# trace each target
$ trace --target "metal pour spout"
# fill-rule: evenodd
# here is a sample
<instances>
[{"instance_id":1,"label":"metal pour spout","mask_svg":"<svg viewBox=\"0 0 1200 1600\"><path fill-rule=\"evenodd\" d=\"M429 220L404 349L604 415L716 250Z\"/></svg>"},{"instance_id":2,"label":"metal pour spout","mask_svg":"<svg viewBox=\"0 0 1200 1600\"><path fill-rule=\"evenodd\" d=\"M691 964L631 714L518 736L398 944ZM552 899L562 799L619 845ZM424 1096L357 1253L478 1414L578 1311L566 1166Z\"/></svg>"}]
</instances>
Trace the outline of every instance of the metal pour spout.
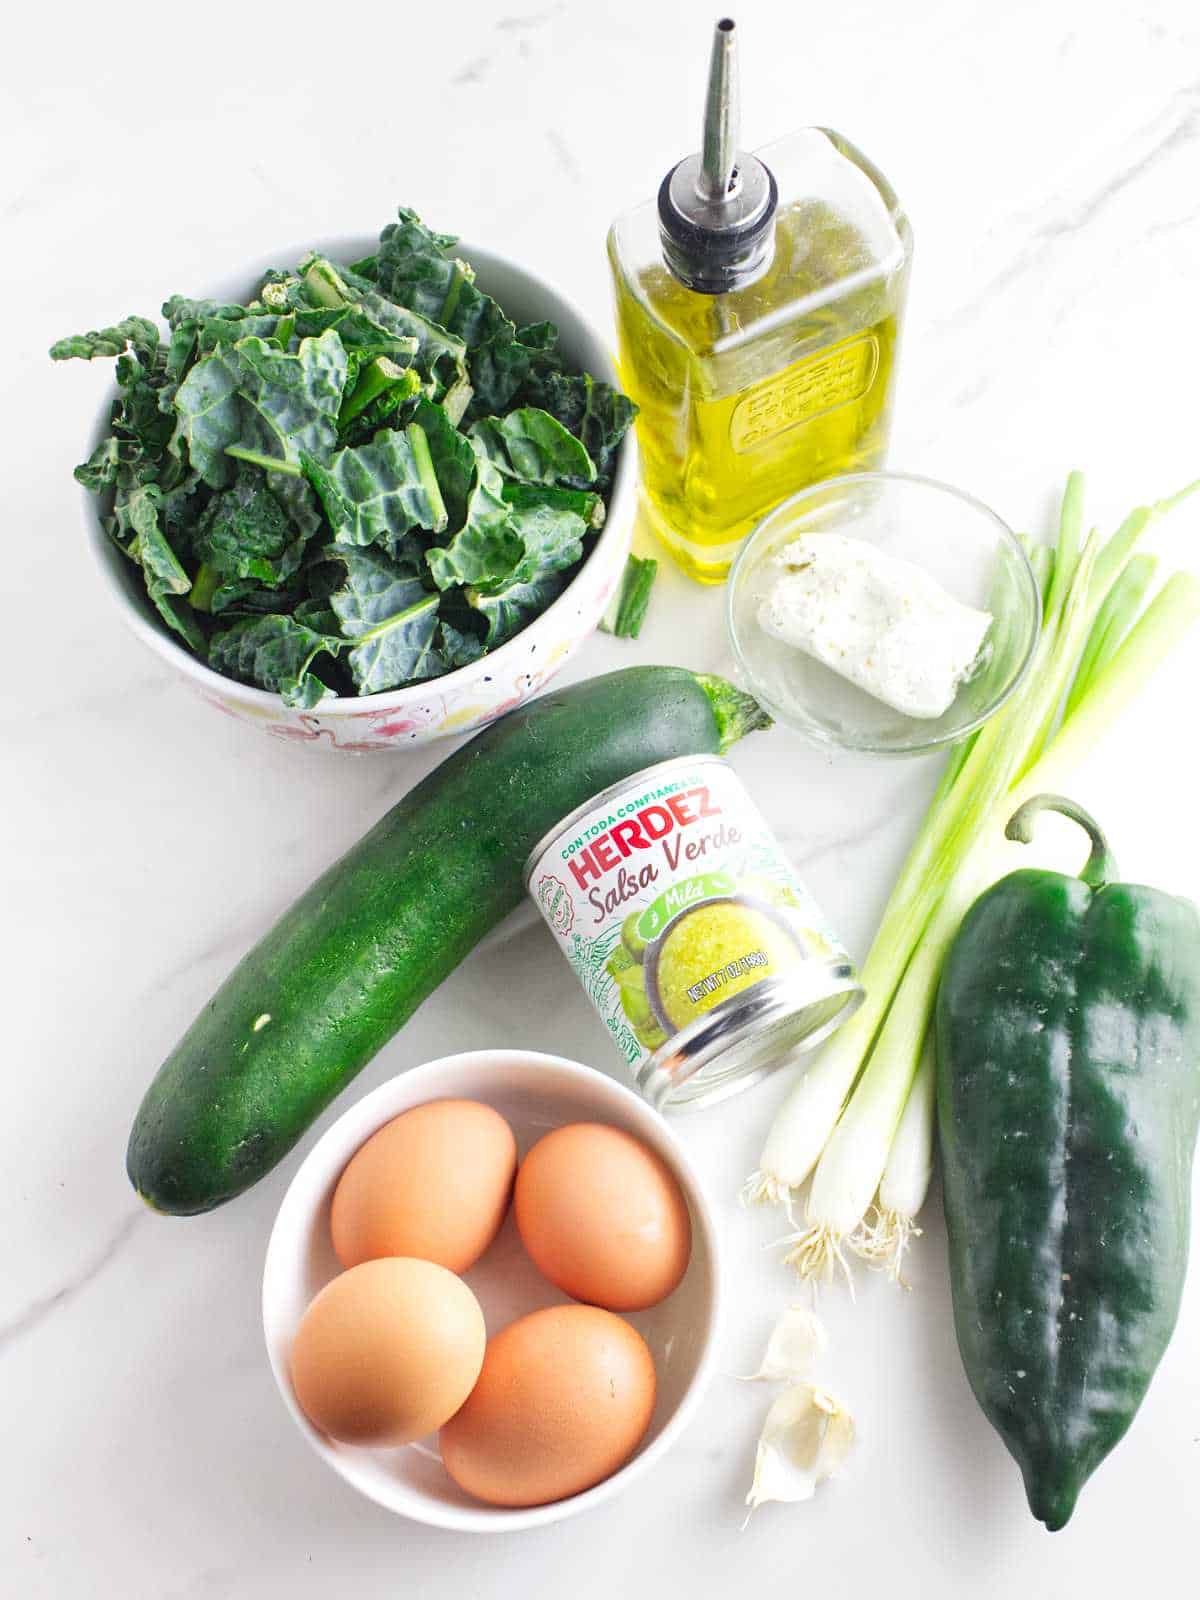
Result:
<instances>
[{"instance_id":1,"label":"metal pour spout","mask_svg":"<svg viewBox=\"0 0 1200 1600\"><path fill-rule=\"evenodd\" d=\"M704 124L701 170L698 185L703 196L711 203L720 203L731 197L737 187L736 162L740 124L740 104L736 23L726 16L716 23L711 54Z\"/></svg>"},{"instance_id":2,"label":"metal pour spout","mask_svg":"<svg viewBox=\"0 0 1200 1600\"><path fill-rule=\"evenodd\" d=\"M681 160L663 179L658 196L659 228L665 262L676 278L687 287L704 294L723 294L739 288L761 273L772 257L774 235L772 224L779 193L774 177L759 157L738 150L740 107L735 23L724 17L716 25L710 63L702 150Z\"/></svg>"}]
</instances>

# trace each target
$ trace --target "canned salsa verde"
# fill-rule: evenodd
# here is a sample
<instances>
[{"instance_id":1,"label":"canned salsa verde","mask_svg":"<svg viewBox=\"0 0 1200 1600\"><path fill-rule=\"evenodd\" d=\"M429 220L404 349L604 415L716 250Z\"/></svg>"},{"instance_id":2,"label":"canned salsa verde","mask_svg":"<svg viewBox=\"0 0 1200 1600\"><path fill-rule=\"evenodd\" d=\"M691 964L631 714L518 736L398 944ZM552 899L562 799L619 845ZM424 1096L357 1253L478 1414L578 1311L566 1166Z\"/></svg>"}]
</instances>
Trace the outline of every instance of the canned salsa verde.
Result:
<instances>
[{"instance_id":1,"label":"canned salsa verde","mask_svg":"<svg viewBox=\"0 0 1200 1600\"><path fill-rule=\"evenodd\" d=\"M717 755L665 761L609 788L568 817L533 852L526 867L526 885L632 1070L640 1089L657 1106L709 1103L758 1080L791 1051L818 1043L854 1010L863 997L851 962L732 769Z\"/></svg>"}]
</instances>

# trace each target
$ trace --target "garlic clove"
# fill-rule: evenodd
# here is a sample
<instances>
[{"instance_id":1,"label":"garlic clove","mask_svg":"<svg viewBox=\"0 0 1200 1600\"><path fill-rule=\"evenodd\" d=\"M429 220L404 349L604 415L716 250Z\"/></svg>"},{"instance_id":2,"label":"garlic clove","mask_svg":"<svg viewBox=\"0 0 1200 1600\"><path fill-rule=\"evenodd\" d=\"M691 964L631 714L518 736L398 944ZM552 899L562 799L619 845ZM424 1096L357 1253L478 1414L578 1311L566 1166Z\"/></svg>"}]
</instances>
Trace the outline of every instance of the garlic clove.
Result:
<instances>
[{"instance_id":1,"label":"garlic clove","mask_svg":"<svg viewBox=\"0 0 1200 1600\"><path fill-rule=\"evenodd\" d=\"M828 1391L808 1383L793 1384L777 1397L767 1414L757 1448L753 1483L745 1501L752 1510L769 1501L798 1502L812 1498L819 1483L839 1470L851 1449L855 1434L853 1419Z\"/></svg>"},{"instance_id":2,"label":"garlic clove","mask_svg":"<svg viewBox=\"0 0 1200 1600\"><path fill-rule=\"evenodd\" d=\"M761 1365L756 1373L744 1376L743 1381L786 1381L810 1378L818 1360L828 1348L828 1336L823 1324L812 1309L793 1304L783 1312L770 1335Z\"/></svg>"}]
</instances>

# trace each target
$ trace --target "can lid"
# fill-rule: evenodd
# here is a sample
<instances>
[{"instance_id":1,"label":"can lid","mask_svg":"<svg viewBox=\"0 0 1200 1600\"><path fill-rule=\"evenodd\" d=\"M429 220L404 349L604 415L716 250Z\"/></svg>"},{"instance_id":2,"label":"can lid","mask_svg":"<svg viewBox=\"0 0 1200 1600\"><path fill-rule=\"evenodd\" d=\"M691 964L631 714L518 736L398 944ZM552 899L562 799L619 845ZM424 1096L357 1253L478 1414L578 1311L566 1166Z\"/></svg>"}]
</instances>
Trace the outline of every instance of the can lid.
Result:
<instances>
[{"instance_id":1,"label":"can lid","mask_svg":"<svg viewBox=\"0 0 1200 1600\"><path fill-rule=\"evenodd\" d=\"M712 1104L760 1081L789 1055L816 1047L857 1010L865 995L848 960L821 965L814 964L786 977L764 980L711 1010L672 1037L643 1064L636 1077L643 1094L660 1110Z\"/></svg>"}]
</instances>

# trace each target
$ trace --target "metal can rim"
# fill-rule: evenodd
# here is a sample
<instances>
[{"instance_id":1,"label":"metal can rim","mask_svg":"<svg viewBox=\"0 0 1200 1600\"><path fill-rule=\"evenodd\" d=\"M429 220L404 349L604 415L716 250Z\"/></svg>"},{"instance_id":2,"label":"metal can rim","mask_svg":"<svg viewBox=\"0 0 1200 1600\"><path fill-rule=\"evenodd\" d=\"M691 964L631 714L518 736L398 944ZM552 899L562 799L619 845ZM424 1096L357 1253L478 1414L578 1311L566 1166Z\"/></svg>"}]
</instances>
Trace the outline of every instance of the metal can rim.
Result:
<instances>
[{"instance_id":1,"label":"metal can rim","mask_svg":"<svg viewBox=\"0 0 1200 1600\"><path fill-rule=\"evenodd\" d=\"M709 1092L686 1097L678 1109L699 1107L711 1099L744 1087L775 1068L784 1056L803 1053L822 1043L860 1007L866 996L853 963L847 958L817 968L830 984L819 994L789 978L768 979L706 1013L672 1036L642 1063L635 1080L657 1110L670 1109L678 1092L728 1052L733 1053L759 1035L759 1052L737 1054L737 1070L732 1078L716 1080ZM843 1003L808 1029L782 1040L771 1030L840 995Z\"/></svg>"}]
</instances>

